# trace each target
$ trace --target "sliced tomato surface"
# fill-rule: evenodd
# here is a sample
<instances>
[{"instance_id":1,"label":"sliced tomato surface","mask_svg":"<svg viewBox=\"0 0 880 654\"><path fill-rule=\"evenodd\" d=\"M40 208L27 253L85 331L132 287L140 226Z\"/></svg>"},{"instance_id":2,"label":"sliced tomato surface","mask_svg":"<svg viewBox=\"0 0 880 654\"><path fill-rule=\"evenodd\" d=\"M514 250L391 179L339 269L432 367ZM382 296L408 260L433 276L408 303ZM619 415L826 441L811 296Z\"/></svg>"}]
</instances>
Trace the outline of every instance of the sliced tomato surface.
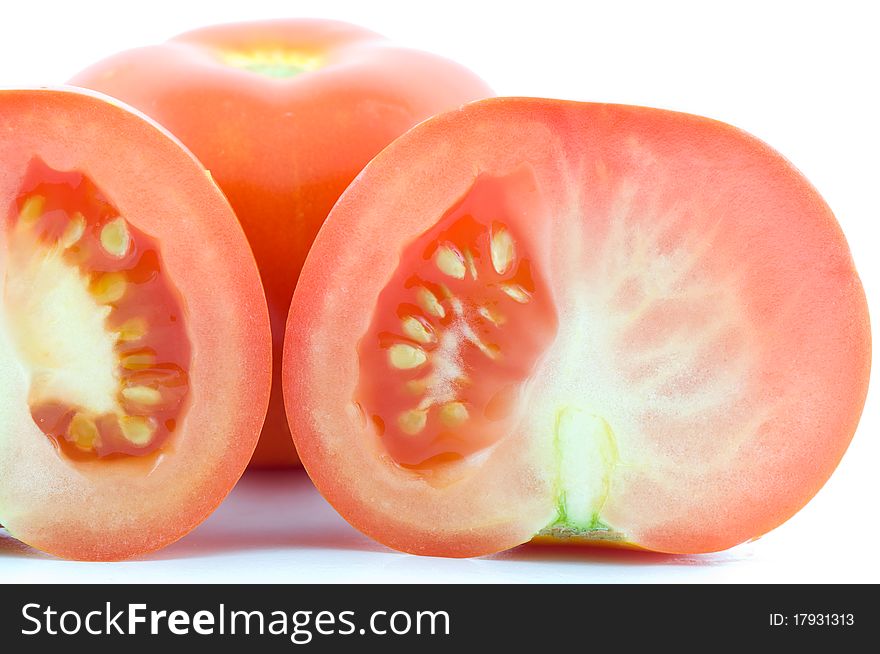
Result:
<instances>
[{"instance_id":1,"label":"sliced tomato surface","mask_svg":"<svg viewBox=\"0 0 880 654\"><path fill-rule=\"evenodd\" d=\"M0 149L0 272L4 280L0 309L0 374L5 392L0 405L0 522L16 538L53 554L78 559L120 559L157 549L189 532L217 506L241 474L255 446L267 406L271 372L271 343L267 310L254 259L231 208L199 162L170 135L141 115L97 93L65 89L0 91L0 122L5 130Z\"/></svg>"},{"instance_id":2,"label":"sliced tomato surface","mask_svg":"<svg viewBox=\"0 0 880 654\"><path fill-rule=\"evenodd\" d=\"M316 239L293 297L284 352L284 394L300 457L318 488L349 522L390 547L421 554L464 556L496 552L537 538L622 545L669 552L713 552L759 536L782 523L806 503L830 476L852 438L864 403L871 362L867 304L844 237L828 206L792 165L766 145L734 127L696 116L645 108L504 97L478 102L418 125L375 158L342 196Z\"/></svg>"}]
</instances>

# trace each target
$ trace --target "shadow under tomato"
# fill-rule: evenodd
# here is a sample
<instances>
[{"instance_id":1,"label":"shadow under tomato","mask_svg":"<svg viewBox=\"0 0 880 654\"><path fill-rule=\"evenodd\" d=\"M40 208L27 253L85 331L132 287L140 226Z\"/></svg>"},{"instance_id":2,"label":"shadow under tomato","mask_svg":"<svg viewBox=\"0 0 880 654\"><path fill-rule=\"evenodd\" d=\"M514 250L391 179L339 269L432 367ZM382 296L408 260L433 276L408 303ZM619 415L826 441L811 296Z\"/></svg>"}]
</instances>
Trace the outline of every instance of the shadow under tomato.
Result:
<instances>
[{"instance_id":1,"label":"shadow under tomato","mask_svg":"<svg viewBox=\"0 0 880 654\"><path fill-rule=\"evenodd\" d=\"M325 549L388 552L392 551L361 534L339 517L315 489L302 468L293 470L248 471L219 508L201 525L180 540L161 550L132 559L146 562L205 557L261 550ZM17 540L0 526L0 558L57 559Z\"/></svg>"},{"instance_id":2,"label":"shadow under tomato","mask_svg":"<svg viewBox=\"0 0 880 654\"><path fill-rule=\"evenodd\" d=\"M748 558L748 553L740 547L723 552L707 554L667 554L640 550L584 545L529 543L513 549L490 556L493 561L542 562L610 565L619 566L685 566L692 567L721 565Z\"/></svg>"},{"instance_id":3,"label":"shadow under tomato","mask_svg":"<svg viewBox=\"0 0 880 654\"><path fill-rule=\"evenodd\" d=\"M0 557L13 557L37 559L48 559L54 558L19 541L12 536L4 529L0 526Z\"/></svg>"},{"instance_id":4,"label":"shadow under tomato","mask_svg":"<svg viewBox=\"0 0 880 654\"><path fill-rule=\"evenodd\" d=\"M317 492L303 469L290 470L264 470L248 471L226 500L205 522L184 538L162 550L139 558L143 561L203 557L247 551L270 550L322 549L391 552L347 524Z\"/></svg>"}]
</instances>

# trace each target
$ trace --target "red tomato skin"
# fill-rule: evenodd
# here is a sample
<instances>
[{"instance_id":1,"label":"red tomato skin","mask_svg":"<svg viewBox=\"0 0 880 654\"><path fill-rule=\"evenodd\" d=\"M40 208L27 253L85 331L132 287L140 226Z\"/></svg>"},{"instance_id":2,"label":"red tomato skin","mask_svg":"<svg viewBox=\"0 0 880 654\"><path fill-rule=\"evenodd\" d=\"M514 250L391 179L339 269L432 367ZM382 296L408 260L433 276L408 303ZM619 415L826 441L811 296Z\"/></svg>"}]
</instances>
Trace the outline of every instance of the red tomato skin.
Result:
<instances>
[{"instance_id":1,"label":"red tomato skin","mask_svg":"<svg viewBox=\"0 0 880 654\"><path fill-rule=\"evenodd\" d=\"M160 45L121 52L77 74L70 83L107 93L141 110L173 132L204 163L227 196L246 233L261 272L272 321L274 364L272 396L263 432L252 463L264 467L289 465L298 462L284 413L280 365L285 322L295 284L312 240L338 197L368 161L395 138L423 119L464 103L493 95L484 82L460 65L431 54L390 45L383 37L357 26L326 20L294 19L212 26L188 32ZM288 79L276 79L227 65L218 58L218 53L273 47L294 48L326 58L327 65Z\"/></svg>"}]
</instances>

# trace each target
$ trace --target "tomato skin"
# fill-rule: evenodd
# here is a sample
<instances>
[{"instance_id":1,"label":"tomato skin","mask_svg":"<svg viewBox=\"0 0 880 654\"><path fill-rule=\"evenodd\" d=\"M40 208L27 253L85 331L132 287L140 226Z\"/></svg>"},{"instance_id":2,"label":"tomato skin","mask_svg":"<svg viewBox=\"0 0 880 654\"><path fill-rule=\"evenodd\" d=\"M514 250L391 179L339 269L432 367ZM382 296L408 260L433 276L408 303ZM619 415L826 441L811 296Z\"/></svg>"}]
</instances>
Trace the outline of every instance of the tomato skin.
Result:
<instances>
[{"instance_id":1,"label":"tomato skin","mask_svg":"<svg viewBox=\"0 0 880 654\"><path fill-rule=\"evenodd\" d=\"M419 125L376 156L340 199L313 246L293 298L284 352L284 391L300 457L318 489L351 524L390 547L418 554L461 556L489 554L529 541L570 535L550 528L559 517L552 420L556 407L582 409L587 427L599 432L592 410L614 430L621 465L614 464L600 518L618 532L611 544L678 553L717 551L765 534L799 510L831 475L854 434L866 396L871 358L870 329L864 293L840 227L815 189L777 152L736 128L704 118L654 109L533 99L498 98L474 103ZM529 384L531 394L522 403L523 418L496 446L455 476L437 480L399 467L355 405L359 376L358 342L368 331L381 293L400 265L401 254L470 191L478 174L506 175L525 166L534 171L534 187L517 190L523 200L543 205L517 224L559 315L559 334ZM681 336L680 352L692 358L683 376L668 364L669 384L638 390L651 369L639 355ZM646 261L646 278L663 303L641 307L625 283L606 297L604 275L635 260ZM676 295L712 298L689 312L677 304ZM621 215L633 226L631 234L614 230ZM673 256L679 251L695 254L682 268ZM637 317L618 328L618 310ZM707 326L718 315L724 329L715 334ZM664 289L662 272L680 271ZM586 345L603 341L597 357ZM683 334L668 329L676 320Z\"/></svg>"},{"instance_id":2,"label":"tomato skin","mask_svg":"<svg viewBox=\"0 0 880 654\"><path fill-rule=\"evenodd\" d=\"M37 156L53 169L79 171L90 178L130 223L158 241L163 270L184 302L186 330L194 351L188 369L191 394L170 441L155 455L112 461L95 460L73 461L59 453L28 413L28 382L4 327L0 363L4 392L0 415L0 521L12 535L37 548L61 557L85 560L118 560L154 551L186 535L216 508L243 472L254 450L268 403L271 379L271 342L267 309L255 262L231 208L199 162L162 127L110 97L72 88L0 91L0 122L8 131L0 145L0 195L7 210L18 191L31 157ZM6 227L0 231L0 265L5 273L8 258Z\"/></svg>"},{"instance_id":3,"label":"tomato skin","mask_svg":"<svg viewBox=\"0 0 880 654\"><path fill-rule=\"evenodd\" d=\"M253 460L259 466L285 465L297 461L283 407L280 364L284 327L293 291L311 242L339 195L376 153L413 125L437 113L493 93L481 80L459 65L427 53L395 47L373 32L341 22L301 19L213 26L185 33L164 44L119 53L79 73L70 82L114 96L150 115L182 140L207 167L228 198L244 228L260 269L272 320L275 361L272 396L264 431ZM244 52L259 49L292 48L324 58L325 65L288 79L272 78L225 64L219 57L223 52Z\"/></svg>"}]
</instances>

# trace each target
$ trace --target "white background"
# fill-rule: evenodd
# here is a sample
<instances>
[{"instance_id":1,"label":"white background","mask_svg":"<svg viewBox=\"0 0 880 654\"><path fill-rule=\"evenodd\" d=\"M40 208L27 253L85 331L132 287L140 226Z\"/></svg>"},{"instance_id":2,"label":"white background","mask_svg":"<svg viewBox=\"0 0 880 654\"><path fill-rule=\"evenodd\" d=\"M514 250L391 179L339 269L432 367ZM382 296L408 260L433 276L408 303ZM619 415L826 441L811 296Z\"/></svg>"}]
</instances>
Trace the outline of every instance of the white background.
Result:
<instances>
[{"instance_id":1,"label":"white background","mask_svg":"<svg viewBox=\"0 0 880 654\"><path fill-rule=\"evenodd\" d=\"M794 162L823 194L844 227L877 324L879 320L880 258L877 253L880 212L880 97L878 20L869 2L551 2L384 2L220 0L187 3L77 2L5 2L0 17L0 87L59 84L83 67L118 50L162 41L182 31L216 22L299 15L342 19L369 27L403 44L440 53L475 70L501 95L525 95L649 105L701 114L730 122L764 139ZM303 473L248 476L208 522L178 543L141 560L110 565L58 561L25 547L0 532L0 580L5 582L72 581L481 581L880 581L876 544L880 539L877 505L880 495L877 388L875 383L854 441L833 478L812 502L793 519L759 541L720 554L689 557L528 546L488 558L461 561L415 557L392 552L354 531L314 492Z\"/></svg>"}]
</instances>

